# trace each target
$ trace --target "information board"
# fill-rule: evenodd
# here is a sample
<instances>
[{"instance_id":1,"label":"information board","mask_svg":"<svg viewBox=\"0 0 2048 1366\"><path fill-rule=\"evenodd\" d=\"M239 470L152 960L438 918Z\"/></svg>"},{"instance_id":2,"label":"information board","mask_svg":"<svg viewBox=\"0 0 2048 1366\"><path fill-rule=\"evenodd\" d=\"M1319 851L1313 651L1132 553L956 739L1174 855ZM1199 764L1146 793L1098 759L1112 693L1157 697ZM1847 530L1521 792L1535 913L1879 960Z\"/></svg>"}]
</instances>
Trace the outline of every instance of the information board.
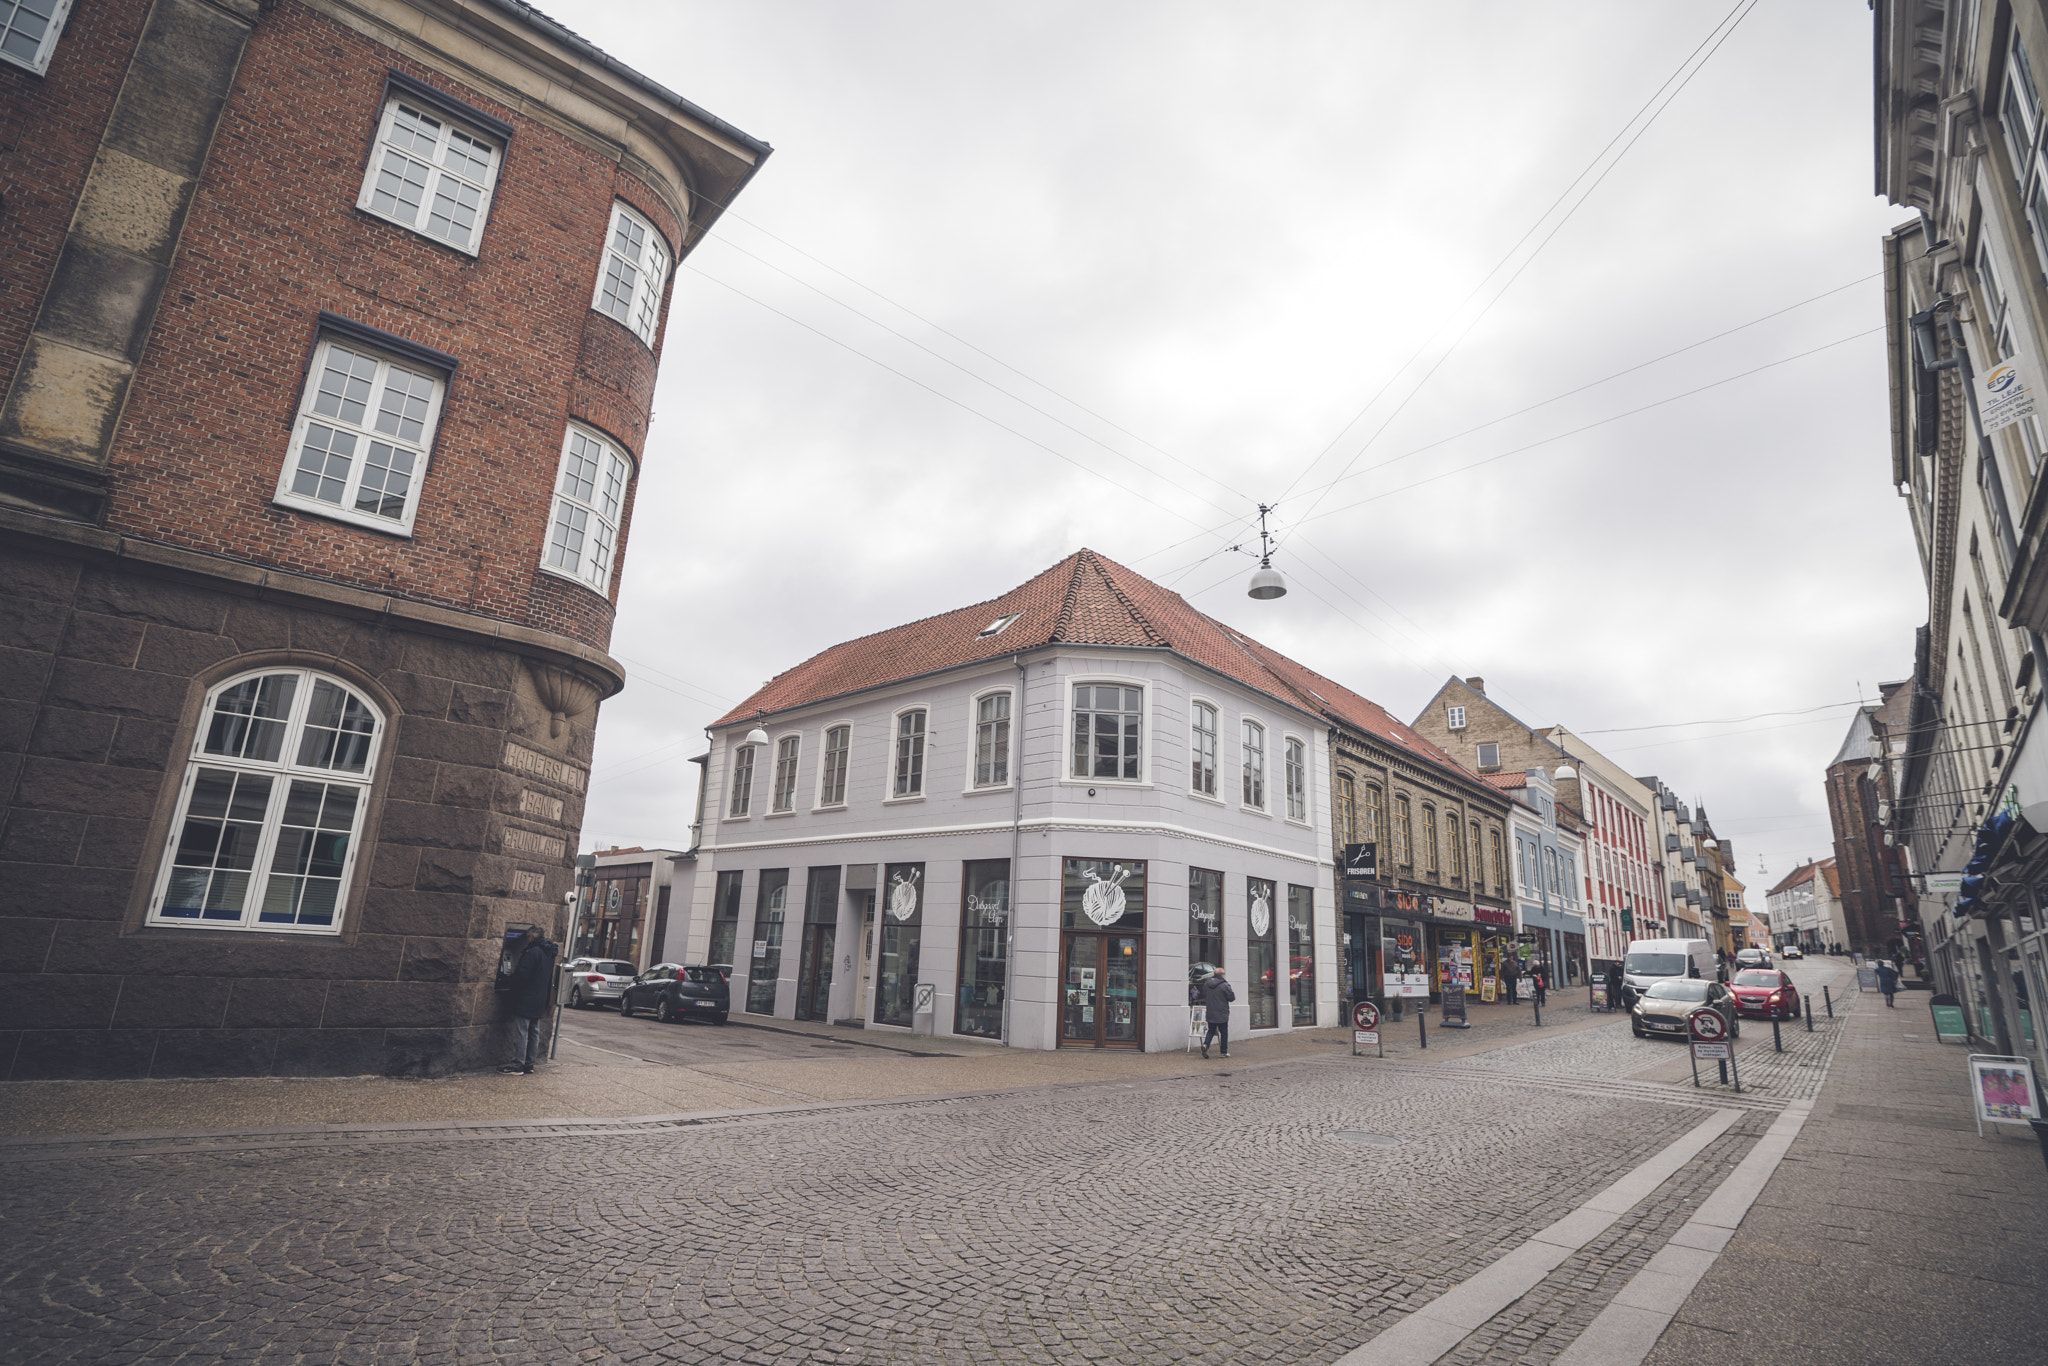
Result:
<instances>
[{"instance_id":1,"label":"information board","mask_svg":"<svg viewBox=\"0 0 2048 1366\"><path fill-rule=\"evenodd\" d=\"M1443 1022L1445 1026L1458 1028L1469 1027L1467 1016L1467 993L1462 986L1446 984L1442 993Z\"/></svg>"},{"instance_id":2,"label":"information board","mask_svg":"<svg viewBox=\"0 0 2048 1366\"><path fill-rule=\"evenodd\" d=\"M1960 1004L1944 1004L1930 1005L1934 1030L1939 1042L1967 1042L1969 1035L1965 1013Z\"/></svg>"}]
</instances>

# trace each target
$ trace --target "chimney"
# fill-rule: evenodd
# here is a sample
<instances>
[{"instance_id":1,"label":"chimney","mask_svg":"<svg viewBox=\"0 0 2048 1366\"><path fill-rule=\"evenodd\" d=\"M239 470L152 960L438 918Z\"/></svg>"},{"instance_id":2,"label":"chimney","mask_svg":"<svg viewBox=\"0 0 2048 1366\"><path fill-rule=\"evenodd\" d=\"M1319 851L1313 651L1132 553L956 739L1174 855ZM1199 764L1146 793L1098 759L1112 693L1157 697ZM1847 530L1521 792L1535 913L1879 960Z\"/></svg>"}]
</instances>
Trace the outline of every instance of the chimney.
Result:
<instances>
[{"instance_id":1,"label":"chimney","mask_svg":"<svg viewBox=\"0 0 2048 1366\"><path fill-rule=\"evenodd\" d=\"M1463 679L1467 686L1480 695L1485 696L1484 677L1473 676Z\"/></svg>"}]
</instances>

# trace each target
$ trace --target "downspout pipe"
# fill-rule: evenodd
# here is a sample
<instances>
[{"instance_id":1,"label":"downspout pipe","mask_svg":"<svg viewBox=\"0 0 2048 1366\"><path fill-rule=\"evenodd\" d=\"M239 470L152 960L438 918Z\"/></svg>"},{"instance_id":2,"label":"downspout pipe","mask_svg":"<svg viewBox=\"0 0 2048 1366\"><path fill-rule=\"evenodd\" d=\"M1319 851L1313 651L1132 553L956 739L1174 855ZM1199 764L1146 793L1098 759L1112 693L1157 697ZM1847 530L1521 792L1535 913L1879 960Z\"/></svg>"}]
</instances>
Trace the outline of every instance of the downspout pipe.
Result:
<instances>
[{"instance_id":1,"label":"downspout pipe","mask_svg":"<svg viewBox=\"0 0 2048 1366\"><path fill-rule=\"evenodd\" d=\"M1024 770L1023 757L1026 713L1025 700L1028 681L1028 666L1021 655L1013 656L1013 663L1018 672L1016 703L1012 718L1011 775L1013 791L1013 828L1007 892L1008 912L1005 919L1005 978L1003 995L1002 1040L1006 1047L1011 1045L1012 1001L1015 977L1015 930L1019 904L1018 889L1020 881L1022 794Z\"/></svg>"}]
</instances>

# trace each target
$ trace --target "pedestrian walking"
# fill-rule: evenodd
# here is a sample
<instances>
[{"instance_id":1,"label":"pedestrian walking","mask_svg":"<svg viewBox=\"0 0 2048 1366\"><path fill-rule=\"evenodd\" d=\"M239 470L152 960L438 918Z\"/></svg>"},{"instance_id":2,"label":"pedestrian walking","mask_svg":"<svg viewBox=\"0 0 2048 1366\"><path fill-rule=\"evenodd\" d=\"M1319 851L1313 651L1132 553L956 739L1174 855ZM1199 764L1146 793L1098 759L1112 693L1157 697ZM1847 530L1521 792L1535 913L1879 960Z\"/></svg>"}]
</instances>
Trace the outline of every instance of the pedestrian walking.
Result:
<instances>
[{"instance_id":1,"label":"pedestrian walking","mask_svg":"<svg viewBox=\"0 0 2048 1366\"><path fill-rule=\"evenodd\" d=\"M1895 1008L1894 996L1899 982L1899 971L1887 960L1880 960L1875 969L1880 989L1884 996L1887 1008Z\"/></svg>"},{"instance_id":2,"label":"pedestrian walking","mask_svg":"<svg viewBox=\"0 0 2048 1366\"><path fill-rule=\"evenodd\" d=\"M515 1058L500 1069L502 1073L532 1074L538 1056L541 1036L540 1020L547 1012L558 945L542 937L537 930L528 929L521 936L519 953L509 989L514 1023Z\"/></svg>"},{"instance_id":3,"label":"pedestrian walking","mask_svg":"<svg viewBox=\"0 0 2048 1366\"><path fill-rule=\"evenodd\" d=\"M1228 1058L1228 1026L1231 1004L1235 999L1234 989L1228 982L1222 969L1218 968L1199 985L1207 1026L1202 1046L1202 1057L1208 1058L1211 1044L1220 1041L1222 1057Z\"/></svg>"},{"instance_id":4,"label":"pedestrian walking","mask_svg":"<svg viewBox=\"0 0 2048 1366\"><path fill-rule=\"evenodd\" d=\"M1534 992L1534 1002L1539 1009L1547 1003L1547 986L1545 969L1539 964L1533 970L1531 976Z\"/></svg>"}]
</instances>

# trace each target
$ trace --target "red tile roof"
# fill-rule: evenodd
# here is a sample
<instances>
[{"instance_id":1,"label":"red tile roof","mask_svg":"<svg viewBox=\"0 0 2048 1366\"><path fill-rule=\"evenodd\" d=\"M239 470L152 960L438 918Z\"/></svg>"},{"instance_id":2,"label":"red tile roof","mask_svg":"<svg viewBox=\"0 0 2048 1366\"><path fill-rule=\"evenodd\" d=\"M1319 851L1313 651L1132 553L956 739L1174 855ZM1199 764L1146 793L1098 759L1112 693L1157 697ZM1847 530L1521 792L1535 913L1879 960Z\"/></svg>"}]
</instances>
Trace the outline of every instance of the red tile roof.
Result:
<instances>
[{"instance_id":1,"label":"red tile roof","mask_svg":"<svg viewBox=\"0 0 2048 1366\"><path fill-rule=\"evenodd\" d=\"M1500 789L1510 791L1522 789L1529 784L1524 770L1516 770L1511 772L1499 772L1479 775L1482 780Z\"/></svg>"},{"instance_id":2,"label":"red tile roof","mask_svg":"<svg viewBox=\"0 0 2048 1366\"><path fill-rule=\"evenodd\" d=\"M776 713L887 684L1060 643L1168 650L1288 705L1322 716L1403 748L1468 780L1474 776L1443 751L1368 699L1199 612L1178 595L1091 550L1083 549L1000 597L839 644L776 676L713 725L723 727L762 712ZM998 635L982 637L980 631L1011 612L1018 619Z\"/></svg>"}]
</instances>

